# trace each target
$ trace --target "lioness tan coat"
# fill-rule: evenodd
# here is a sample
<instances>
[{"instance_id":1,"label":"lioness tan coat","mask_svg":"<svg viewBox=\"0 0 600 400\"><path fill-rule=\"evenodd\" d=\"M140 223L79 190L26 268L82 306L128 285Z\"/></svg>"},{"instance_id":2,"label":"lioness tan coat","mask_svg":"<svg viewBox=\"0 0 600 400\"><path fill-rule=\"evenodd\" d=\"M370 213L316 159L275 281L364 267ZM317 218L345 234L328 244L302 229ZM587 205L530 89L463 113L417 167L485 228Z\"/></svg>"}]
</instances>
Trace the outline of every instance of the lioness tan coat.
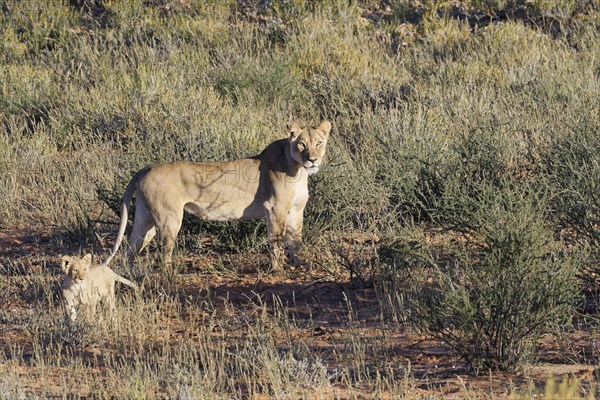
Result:
<instances>
[{"instance_id":1,"label":"lioness tan coat","mask_svg":"<svg viewBox=\"0 0 600 400\"><path fill-rule=\"evenodd\" d=\"M271 265L273 269L280 269L283 261L284 241L287 245L291 262L295 265L300 264L296 254L302 239L303 211L308 199L308 176L318 170L324 157L331 126L328 121L323 121L318 127L301 129L297 124L290 124L287 138L271 143L257 156L239 160L209 163L175 162L152 165L138 172L128 184L123 197L119 232L111 254L103 264L108 264L117 252L123 238L128 217L129 204L136 192L136 209L132 231L129 240L130 258L139 253L158 232L164 247L164 263L171 263L175 240L182 223L184 210L205 220L231 220L266 219L268 240L270 245Z\"/></svg>"}]
</instances>

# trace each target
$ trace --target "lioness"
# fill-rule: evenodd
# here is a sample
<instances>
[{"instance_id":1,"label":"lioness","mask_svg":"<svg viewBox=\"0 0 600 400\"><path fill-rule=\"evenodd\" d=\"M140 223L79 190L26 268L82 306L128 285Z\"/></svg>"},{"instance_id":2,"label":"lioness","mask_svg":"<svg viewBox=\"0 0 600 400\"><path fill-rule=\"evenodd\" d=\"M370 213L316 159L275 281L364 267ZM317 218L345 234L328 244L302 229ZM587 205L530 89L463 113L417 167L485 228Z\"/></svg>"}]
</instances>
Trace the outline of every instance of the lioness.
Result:
<instances>
[{"instance_id":1,"label":"lioness","mask_svg":"<svg viewBox=\"0 0 600 400\"><path fill-rule=\"evenodd\" d=\"M288 247L290 262L295 266L300 265L296 253L301 242L304 209L308 199L308 176L318 171L324 157L331 126L330 122L324 121L316 128L302 128L296 124L288 125L288 137L271 143L257 156L238 160L210 163L174 162L151 165L138 172L129 183L123 196L120 225L117 238L111 253L103 265L107 265L115 255L123 239L128 217L128 208L133 196L137 192L134 222L129 241L129 252L130 260L144 248L158 232L162 242L164 262L170 265L176 237L181 227L184 210L205 220L244 220L265 218L270 252L271 266L275 271L281 268L284 255L284 240Z\"/></svg>"},{"instance_id":2,"label":"lioness","mask_svg":"<svg viewBox=\"0 0 600 400\"><path fill-rule=\"evenodd\" d=\"M120 276L105 265L92 265L92 254L87 254L83 258L66 256L62 257L62 263L61 267L65 275L62 284L62 291L68 313L72 321L76 319L78 306L82 304L94 307L98 304L100 300L105 299L111 307L114 307L114 290L116 280L137 290L138 288L136 284Z\"/></svg>"}]
</instances>

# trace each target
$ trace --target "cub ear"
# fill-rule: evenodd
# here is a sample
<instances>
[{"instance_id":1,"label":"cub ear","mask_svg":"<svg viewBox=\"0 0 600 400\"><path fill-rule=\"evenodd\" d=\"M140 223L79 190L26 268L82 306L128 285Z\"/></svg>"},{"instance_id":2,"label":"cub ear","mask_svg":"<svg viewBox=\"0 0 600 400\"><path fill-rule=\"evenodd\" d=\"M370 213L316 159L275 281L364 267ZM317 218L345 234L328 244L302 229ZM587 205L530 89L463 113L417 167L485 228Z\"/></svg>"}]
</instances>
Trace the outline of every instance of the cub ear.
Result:
<instances>
[{"instance_id":1,"label":"cub ear","mask_svg":"<svg viewBox=\"0 0 600 400\"><path fill-rule=\"evenodd\" d=\"M61 270L66 273L67 273L70 267L71 259L71 257L69 256L63 256L62 259Z\"/></svg>"},{"instance_id":2,"label":"cub ear","mask_svg":"<svg viewBox=\"0 0 600 400\"><path fill-rule=\"evenodd\" d=\"M87 272L89 269L91 265L92 259L92 255L89 253L82 258L82 261L85 263L84 272Z\"/></svg>"},{"instance_id":3,"label":"cub ear","mask_svg":"<svg viewBox=\"0 0 600 400\"><path fill-rule=\"evenodd\" d=\"M288 131L289 138L292 142L293 141L299 136L302 130L301 128L298 124L294 123L289 123L287 127Z\"/></svg>"},{"instance_id":4,"label":"cub ear","mask_svg":"<svg viewBox=\"0 0 600 400\"><path fill-rule=\"evenodd\" d=\"M326 137L327 136L328 136L331 130L332 126L330 122L326 120L325 120L320 123L320 124L316 129L324 133Z\"/></svg>"}]
</instances>

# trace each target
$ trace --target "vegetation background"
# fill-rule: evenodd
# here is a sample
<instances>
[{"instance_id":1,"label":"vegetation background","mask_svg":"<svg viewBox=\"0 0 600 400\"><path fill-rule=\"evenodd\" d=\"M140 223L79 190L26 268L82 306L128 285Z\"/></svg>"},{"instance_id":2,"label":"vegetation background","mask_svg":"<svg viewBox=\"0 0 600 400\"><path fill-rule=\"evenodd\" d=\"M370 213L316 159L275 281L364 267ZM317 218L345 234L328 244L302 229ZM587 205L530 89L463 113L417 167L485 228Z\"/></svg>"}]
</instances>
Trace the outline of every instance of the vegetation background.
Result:
<instances>
[{"instance_id":1,"label":"vegetation background","mask_svg":"<svg viewBox=\"0 0 600 400\"><path fill-rule=\"evenodd\" d=\"M597 307L600 252L600 4L594 0L222 0L107 0L33 1L0 0L0 250L0 333L0 398L58 397L129 398L423 398L443 393L432 372L412 372L409 357L394 344L400 336L434 340L454 357L466 377L489 371L520 371L544 355L540 338L558 337L560 361L592 365L592 376L598 378ZM150 257L131 270L118 263L113 268L147 285L141 298L123 293L117 321L64 323L57 292L59 254L92 251L101 259L113 242L119 200L130 176L149 163L174 160L214 161L253 155L284 134L288 121L314 126L323 118L334 122L327 166L310 181L311 199L306 211L306 270L275 277L264 275L264 223L186 223L175 271L155 271ZM340 289L331 309L317 320L324 281ZM473 397L520 392L507 384L481 392L461 382L459 392ZM547 384L546 398L567 391L594 396L594 387ZM296 292L315 301L304 314L297 309ZM229 300L226 280L232 293L244 288L237 301ZM574 334L585 337L583 348L571 340ZM261 293L255 280L271 285ZM362 293L373 301L360 303Z\"/></svg>"}]
</instances>

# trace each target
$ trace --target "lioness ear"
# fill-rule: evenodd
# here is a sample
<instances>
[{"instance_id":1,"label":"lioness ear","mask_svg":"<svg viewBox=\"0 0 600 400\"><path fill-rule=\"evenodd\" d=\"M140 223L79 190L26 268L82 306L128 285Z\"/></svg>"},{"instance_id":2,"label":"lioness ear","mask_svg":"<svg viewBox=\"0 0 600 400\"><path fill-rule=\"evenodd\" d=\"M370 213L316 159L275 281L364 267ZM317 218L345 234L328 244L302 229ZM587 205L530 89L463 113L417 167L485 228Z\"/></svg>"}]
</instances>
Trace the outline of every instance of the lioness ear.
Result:
<instances>
[{"instance_id":1,"label":"lioness ear","mask_svg":"<svg viewBox=\"0 0 600 400\"><path fill-rule=\"evenodd\" d=\"M67 273L68 271L71 260L71 257L69 256L63 256L62 260L61 269L63 272Z\"/></svg>"},{"instance_id":2,"label":"lioness ear","mask_svg":"<svg viewBox=\"0 0 600 400\"><path fill-rule=\"evenodd\" d=\"M319 130L325 134L325 136L328 136L331 130L332 126L330 122L326 120L323 120L317 128L317 130Z\"/></svg>"},{"instance_id":3,"label":"lioness ear","mask_svg":"<svg viewBox=\"0 0 600 400\"><path fill-rule=\"evenodd\" d=\"M294 123L289 123L287 127L288 131L289 139L293 141L298 137L302 130L298 124Z\"/></svg>"}]
</instances>

